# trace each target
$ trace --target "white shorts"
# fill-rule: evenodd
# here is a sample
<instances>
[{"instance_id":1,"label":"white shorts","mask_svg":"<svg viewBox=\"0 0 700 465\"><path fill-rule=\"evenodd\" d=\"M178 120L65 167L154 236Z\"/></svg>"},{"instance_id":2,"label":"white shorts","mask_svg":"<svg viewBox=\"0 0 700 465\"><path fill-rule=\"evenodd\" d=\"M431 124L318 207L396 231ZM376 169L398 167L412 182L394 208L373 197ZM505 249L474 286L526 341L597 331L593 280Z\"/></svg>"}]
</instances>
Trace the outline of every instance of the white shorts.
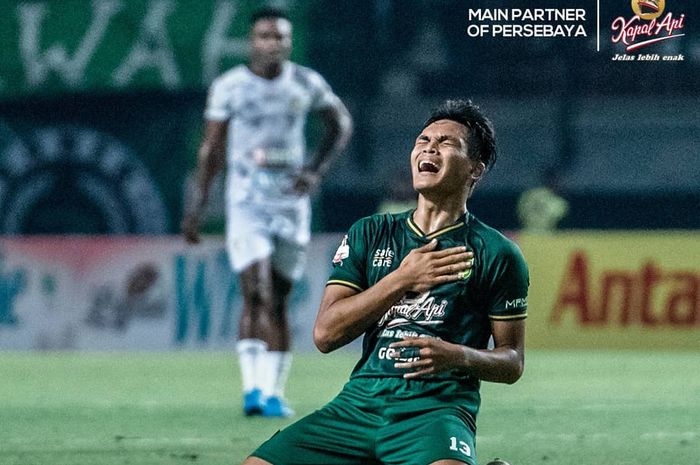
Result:
<instances>
[{"instance_id":1,"label":"white shorts","mask_svg":"<svg viewBox=\"0 0 700 465\"><path fill-rule=\"evenodd\" d=\"M228 213L226 220L226 246L233 270L239 272L256 262L269 258L275 270L290 280L297 280L303 275L306 257L306 248L310 239L310 222L311 214L309 202L299 202L297 206L284 208L250 203L232 203L227 207Z\"/></svg>"}]
</instances>

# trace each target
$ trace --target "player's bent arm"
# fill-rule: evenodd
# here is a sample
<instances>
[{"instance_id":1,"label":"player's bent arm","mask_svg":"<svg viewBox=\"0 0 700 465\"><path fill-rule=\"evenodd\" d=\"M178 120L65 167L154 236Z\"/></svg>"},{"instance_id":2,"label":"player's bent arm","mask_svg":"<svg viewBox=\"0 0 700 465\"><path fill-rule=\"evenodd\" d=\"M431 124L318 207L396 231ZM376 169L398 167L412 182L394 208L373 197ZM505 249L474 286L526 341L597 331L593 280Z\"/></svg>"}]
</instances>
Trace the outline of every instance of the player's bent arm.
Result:
<instances>
[{"instance_id":1,"label":"player's bent arm","mask_svg":"<svg viewBox=\"0 0 700 465\"><path fill-rule=\"evenodd\" d=\"M361 292L346 286L334 284L327 285L323 295L314 327L313 336L315 345L323 353L328 353L351 342L362 334L368 327L379 319L395 301L405 294L406 286L397 274L391 273L367 290Z\"/></svg>"},{"instance_id":2,"label":"player's bent arm","mask_svg":"<svg viewBox=\"0 0 700 465\"><path fill-rule=\"evenodd\" d=\"M435 251L438 241L434 240L422 247L412 250L402 261L399 267L384 277L369 288L361 292L341 285L331 284L327 286L322 299L314 329L314 341L320 351L326 353L343 346L360 336L369 326L375 322L401 297L410 291L423 292L437 285L458 280L463 272L473 266L472 253L462 246Z\"/></svg>"},{"instance_id":3,"label":"player's bent arm","mask_svg":"<svg viewBox=\"0 0 700 465\"><path fill-rule=\"evenodd\" d=\"M464 347L465 359L465 368L475 376L485 381L511 384L516 382L522 375L524 368L525 318L520 320L500 321L492 320L492 332L494 340L494 348L489 350L480 350Z\"/></svg>"},{"instance_id":4,"label":"player's bent arm","mask_svg":"<svg viewBox=\"0 0 700 465\"><path fill-rule=\"evenodd\" d=\"M466 372L485 381L513 384L522 375L524 363L524 320L510 322L504 321L494 322L492 328L495 341L495 348L491 350L479 350L433 337L415 337L405 338L390 345L392 349L409 348L418 349L418 358L408 361L398 360L394 366L399 369L406 370L404 377L408 379L434 375L440 373L452 371Z\"/></svg>"},{"instance_id":5,"label":"player's bent arm","mask_svg":"<svg viewBox=\"0 0 700 465\"><path fill-rule=\"evenodd\" d=\"M307 168L319 175L323 174L327 168L329 163L334 155L344 150L348 143L352 134L353 126L351 115L343 103L338 99L336 105L319 110L319 114L324 124L325 128L324 133L320 141L316 155Z\"/></svg>"},{"instance_id":6,"label":"player's bent arm","mask_svg":"<svg viewBox=\"0 0 700 465\"><path fill-rule=\"evenodd\" d=\"M195 174L195 185L189 199L181 225L182 233L188 243L199 243L199 223L201 214L208 198L210 186L214 177L224 166L227 128L227 121L217 121L207 120L204 138L198 152L197 166Z\"/></svg>"}]
</instances>

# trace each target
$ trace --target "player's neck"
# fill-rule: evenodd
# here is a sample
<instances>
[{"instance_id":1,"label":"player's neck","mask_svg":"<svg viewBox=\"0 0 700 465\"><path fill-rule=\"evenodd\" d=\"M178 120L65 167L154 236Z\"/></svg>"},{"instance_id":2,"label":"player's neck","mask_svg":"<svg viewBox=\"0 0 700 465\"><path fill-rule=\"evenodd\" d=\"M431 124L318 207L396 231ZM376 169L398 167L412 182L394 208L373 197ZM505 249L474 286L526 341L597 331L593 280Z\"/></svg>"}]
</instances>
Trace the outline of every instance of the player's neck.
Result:
<instances>
[{"instance_id":1,"label":"player's neck","mask_svg":"<svg viewBox=\"0 0 700 465\"><path fill-rule=\"evenodd\" d=\"M449 199L436 203L419 195L417 207L413 215L413 220L420 229L428 234L453 224L466 212L466 204L461 199Z\"/></svg>"},{"instance_id":2,"label":"player's neck","mask_svg":"<svg viewBox=\"0 0 700 465\"><path fill-rule=\"evenodd\" d=\"M252 73L258 76L268 80L274 79L282 74L283 68L284 63L280 62L270 63L263 63L252 61L248 65L248 67Z\"/></svg>"}]
</instances>

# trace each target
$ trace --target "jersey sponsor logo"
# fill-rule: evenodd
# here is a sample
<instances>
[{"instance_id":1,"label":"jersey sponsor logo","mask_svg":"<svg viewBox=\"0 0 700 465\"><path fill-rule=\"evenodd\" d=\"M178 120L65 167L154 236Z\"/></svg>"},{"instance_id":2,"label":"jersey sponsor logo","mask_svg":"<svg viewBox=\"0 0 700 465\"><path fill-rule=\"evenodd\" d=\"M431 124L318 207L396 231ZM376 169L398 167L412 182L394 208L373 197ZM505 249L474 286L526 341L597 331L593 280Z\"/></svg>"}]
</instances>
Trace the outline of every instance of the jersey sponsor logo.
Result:
<instances>
[{"instance_id":1,"label":"jersey sponsor logo","mask_svg":"<svg viewBox=\"0 0 700 465\"><path fill-rule=\"evenodd\" d=\"M333 258L332 262L334 265L338 265L343 266L343 260L349 256L349 246L347 242L349 236L345 235Z\"/></svg>"},{"instance_id":2,"label":"jersey sponsor logo","mask_svg":"<svg viewBox=\"0 0 700 465\"><path fill-rule=\"evenodd\" d=\"M508 309L526 307L527 305L527 299L526 297L524 298L519 298L511 300L506 300L505 308Z\"/></svg>"},{"instance_id":3,"label":"jersey sponsor logo","mask_svg":"<svg viewBox=\"0 0 700 465\"><path fill-rule=\"evenodd\" d=\"M430 291L427 291L415 297L403 296L399 302L391 307L382 317L379 321L378 326L385 326L390 328L412 323L426 326L439 324L443 322L442 317L445 317L445 311L448 301L443 299L438 304L435 297L430 297Z\"/></svg>"},{"instance_id":4,"label":"jersey sponsor logo","mask_svg":"<svg viewBox=\"0 0 700 465\"><path fill-rule=\"evenodd\" d=\"M373 256L372 267L388 267L392 265L395 256L395 252L389 247L382 249L376 249Z\"/></svg>"}]
</instances>

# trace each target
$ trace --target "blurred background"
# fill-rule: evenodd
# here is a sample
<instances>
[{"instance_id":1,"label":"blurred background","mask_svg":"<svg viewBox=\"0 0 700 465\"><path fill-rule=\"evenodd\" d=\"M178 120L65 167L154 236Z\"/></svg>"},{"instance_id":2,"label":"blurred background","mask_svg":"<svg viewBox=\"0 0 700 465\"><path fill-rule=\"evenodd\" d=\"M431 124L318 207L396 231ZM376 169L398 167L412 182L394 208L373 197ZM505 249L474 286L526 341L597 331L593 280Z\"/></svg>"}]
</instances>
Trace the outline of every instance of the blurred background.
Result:
<instances>
[{"instance_id":1,"label":"blurred background","mask_svg":"<svg viewBox=\"0 0 700 465\"><path fill-rule=\"evenodd\" d=\"M691 229L700 227L700 160L698 156L700 36L692 33L700 11L696 2L668 2L667 10L686 13L686 36L657 45L653 53L684 55L683 62L612 62L618 47L609 40L612 18L632 15L626 2L604 2L600 17L604 35L596 52L595 1L559 1L557 6L587 8L587 38L471 38L466 35L468 1L362 0L351 2L310 1L277 2L289 8L294 18L294 59L319 71L348 105L356 121L356 131L349 150L337 159L316 198L314 229L322 232L344 230L358 217L373 213L385 198L407 191L409 150L428 109L445 97L471 97L491 115L498 132L500 159L477 193L471 207L486 222L512 231L520 226L515 207L520 193L554 178L570 208L560 227L580 229ZM194 164L207 88L214 76L245 60L248 13L260 2L240 1L3 1L0 89L0 233L15 235L52 234L177 234L187 177ZM214 233L223 214L221 201L213 203L209 218ZM488 7L517 6L519 2L489 2Z\"/></svg>"},{"instance_id":2,"label":"blurred background","mask_svg":"<svg viewBox=\"0 0 700 465\"><path fill-rule=\"evenodd\" d=\"M686 338L692 341L700 324L697 232L700 228L700 29L700 7L697 2L668 0L666 10L685 17L685 36L648 47L649 53L683 57L683 61L621 62L611 59L624 49L610 40L613 18L634 16L627 1L600 4L600 38L596 34L596 1L559 1L556 7L583 8L587 38L473 38L467 36L468 8L529 7L531 2L503 1L360 0L349 2L291 0L272 4L290 9L294 25L294 60L318 70L350 108L356 127L349 149L335 160L314 199L312 270L322 278L306 277L296 288L296 330L306 335L338 236L358 218L388 207L387 203L411 204L408 154L428 110L445 97L472 97L495 122L500 158L468 204L480 219L517 237L529 213L552 209L542 229L558 228L560 242L521 243L536 276L534 250L562 257L554 292L542 306L552 307L558 291L567 300L567 272L589 262L590 285L601 314L614 315L619 301L634 309L652 282L657 287L649 307L666 316L663 328L684 317ZM205 227L211 239L199 248L188 248L177 235L203 125L202 116L208 86L216 75L245 60L248 15L262 2L235 0L100 0L26 1L0 0L0 49L0 332L4 348L81 347L128 347L162 348L190 343L228 346L235 337L237 286L228 269L220 238L224 228L221 182L210 203ZM57 343L45 335L61 327L36 316L39 306L65 324ZM572 254L598 240L608 244L584 257ZM164 331L162 343L142 339L157 327ZM679 253L678 261L663 262L659 249ZM616 325L646 320L611 316ZM615 241L598 233L621 232ZM686 281L673 281L678 273L689 275ZM545 187L549 190L539 198L536 189Z\"/></svg>"}]
</instances>

